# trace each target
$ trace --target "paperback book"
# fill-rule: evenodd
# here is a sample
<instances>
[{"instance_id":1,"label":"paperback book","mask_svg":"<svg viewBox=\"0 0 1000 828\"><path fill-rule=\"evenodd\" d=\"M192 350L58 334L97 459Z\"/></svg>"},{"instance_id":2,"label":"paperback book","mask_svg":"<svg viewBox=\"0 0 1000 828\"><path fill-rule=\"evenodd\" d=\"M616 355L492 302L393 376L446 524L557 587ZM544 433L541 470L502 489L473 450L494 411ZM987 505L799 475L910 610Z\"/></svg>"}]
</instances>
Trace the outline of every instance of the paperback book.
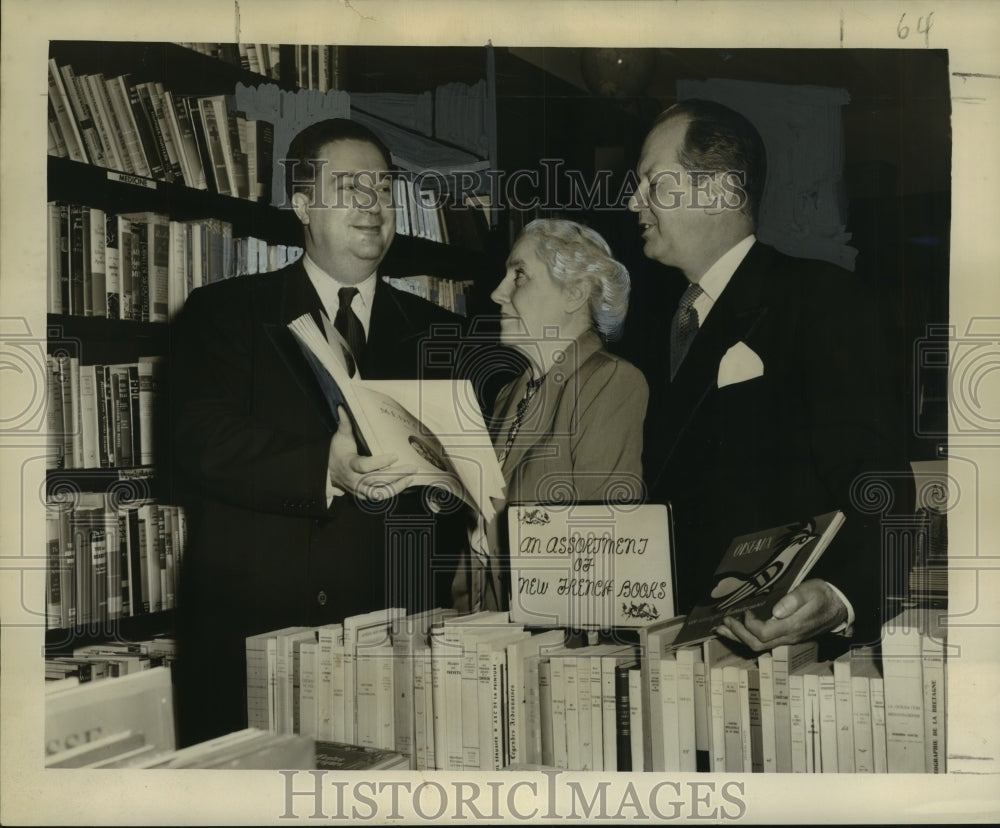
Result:
<instances>
[{"instance_id":1,"label":"paperback book","mask_svg":"<svg viewBox=\"0 0 1000 828\"><path fill-rule=\"evenodd\" d=\"M727 617L741 615L748 610L766 618L778 600L803 581L844 522L844 514L838 510L801 521L739 536L733 539L716 569L711 590L690 612L674 644L689 644L711 637L715 628Z\"/></svg>"}]
</instances>

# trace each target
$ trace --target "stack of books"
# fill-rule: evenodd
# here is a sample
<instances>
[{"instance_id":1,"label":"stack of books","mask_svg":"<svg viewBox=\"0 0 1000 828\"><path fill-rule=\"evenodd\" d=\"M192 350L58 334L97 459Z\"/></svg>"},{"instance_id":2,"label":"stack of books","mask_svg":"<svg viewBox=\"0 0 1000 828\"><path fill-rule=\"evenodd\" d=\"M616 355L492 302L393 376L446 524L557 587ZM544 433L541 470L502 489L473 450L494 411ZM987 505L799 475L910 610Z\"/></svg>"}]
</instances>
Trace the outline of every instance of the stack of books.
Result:
<instances>
[{"instance_id":1,"label":"stack of books","mask_svg":"<svg viewBox=\"0 0 1000 828\"><path fill-rule=\"evenodd\" d=\"M167 637L157 637L150 640L126 643L111 641L98 644L84 645L74 648L71 655L51 656L45 659L46 681L46 693L55 693L77 685L106 678L117 678L159 667L171 667L177 654L174 639Z\"/></svg>"}]
</instances>

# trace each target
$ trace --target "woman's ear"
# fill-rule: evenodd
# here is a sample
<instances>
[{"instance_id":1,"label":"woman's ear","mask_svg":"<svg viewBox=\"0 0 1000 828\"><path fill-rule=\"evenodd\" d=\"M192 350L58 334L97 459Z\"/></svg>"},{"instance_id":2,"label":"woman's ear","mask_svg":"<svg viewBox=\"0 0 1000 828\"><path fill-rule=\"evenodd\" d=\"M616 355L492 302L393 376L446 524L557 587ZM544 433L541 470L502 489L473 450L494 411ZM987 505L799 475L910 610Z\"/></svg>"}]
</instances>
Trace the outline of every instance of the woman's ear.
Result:
<instances>
[{"instance_id":1,"label":"woman's ear","mask_svg":"<svg viewBox=\"0 0 1000 828\"><path fill-rule=\"evenodd\" d=\"M564 308L566 312L572 314L578 311L587 304L589 298L589 294L585 287L584 283L578 281L563 288L563 294Z\"/></svg>"}]
</instances>

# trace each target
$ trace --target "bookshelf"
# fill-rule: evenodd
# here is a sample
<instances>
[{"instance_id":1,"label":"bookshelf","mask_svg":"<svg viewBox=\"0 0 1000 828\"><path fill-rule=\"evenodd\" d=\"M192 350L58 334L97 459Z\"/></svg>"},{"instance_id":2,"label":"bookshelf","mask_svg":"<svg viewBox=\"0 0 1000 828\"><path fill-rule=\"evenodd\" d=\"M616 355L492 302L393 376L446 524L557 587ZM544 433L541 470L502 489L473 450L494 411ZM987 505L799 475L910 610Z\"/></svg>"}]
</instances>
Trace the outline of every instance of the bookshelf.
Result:
<instances>
[{"instance_id":1,"label":"bookshelf","mask_svg":"<svg viewBox=\"0 0 1000 828\"><path fill-rule=\"evenodd\" d=\"M175 501L164 435L168 399L157 399L148 428L155 449L153 458L125 455L125 463L105 455L80 460L83 426L113 440L105 425L85 420L79 400L81 366L133 365L147 358L165 359L170 353L170 322L191 289L207 281L279 266L296 254L302 231L292 212L274 205L269 193L271 159L260 147L254 158L267 160L236 198L235 176L229 194L193 120L203 99L223 97L231 114L239 87L275 86L285 96L309 86L311 95L334 86L339 47L313 47L310 52L326 61L322 80L302 67L307 53L285 43L267 51L272 64L266 67L233 44L117 43L55 41L50 44L49 79L58 101L63 86L63 107L51 106L47 193L50 209L48 356L60 375L49 396L69 404L49 433L63 458L52 460L45 482L55 527L62 513L88 509L99 534L90 534L91 555L74 551L64 528L51 528L46 552L50 555L49 603L93 601L94 605L78 616L56 608L46 634L46 655L66 655L85 644L138 641L170 633L185 527ZM153 313L153 283L135 283L134 314L125 313L124 259L119 261L120 302L117 311L99 302L101 289L91 280L82 287L85 303L61 285L64 278L97 279L85 247L83 259L74 260L73 216L78 215L139 235L162 219L170 234L168 313ZM500 266L490 251L490 225L481 208L448 209L444 213L448 244L412 230L398 233L380 271L396 279L416 276L474 283L466 308L470 316L483 308ZM121 77L126 92L143 87L154 105L145 109L147 140L128 147L99 128L101 84ZM128 522L120 517L147 502L166 513L168 527L159 533L160 552L143 551L151 568L168 560L171 576L159 583L160 604L134 605L118 589L118 579L139 598L141 590L154 590L152 569L139 573ZM396 127L386 121L391 147L393 133L405 139L404 170L413 175L412 159L433 158L488 166L488 160L406 123ZM428 77L425 95L441 84L482 80L487 65L482 48L470 71ZM384 118L398 97L395 93L366 94L360 118ZM179 111L186 111L204 180L191 173L198 166L183 142ZM108 400L108 421L138 404L123 392L125 409ZM187 257L175 274L175 237ZM173 120L165 113L157 133L156 94L163 114L173 106ZM148 174L139 174L135 149L146 158ZM178 536L163 550L171 517ZM109 126L114 106L110 97L103 104ZM142 251L152 279L152 247ZM131 103L132 118L140 118L141 99ZM242 121L230 138L247 134ZM103 519L95 511L102 500L106 507ZM74 87L82 108L70 98ZM221 240L210 235L218 223ZM115 419L120 440L123 420Z\"/></svg>"}]
</instances>

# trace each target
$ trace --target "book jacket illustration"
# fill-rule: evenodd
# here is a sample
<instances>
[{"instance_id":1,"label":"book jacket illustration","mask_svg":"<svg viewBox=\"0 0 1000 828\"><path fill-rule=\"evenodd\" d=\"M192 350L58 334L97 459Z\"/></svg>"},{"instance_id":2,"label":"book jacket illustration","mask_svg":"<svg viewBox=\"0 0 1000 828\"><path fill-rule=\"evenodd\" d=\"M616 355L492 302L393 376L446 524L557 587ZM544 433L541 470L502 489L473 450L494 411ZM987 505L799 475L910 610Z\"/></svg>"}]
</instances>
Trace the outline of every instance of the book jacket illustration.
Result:
<instances>
[{"instance_id":1,"label":"book jacket illustration","mask_svg":"<svg viewBox=\"0 0 1000 828\"><path fill-rule=\"evenodd\" d=\"M843 512L836 511L804 520L739 536L733 539L716 570L709 594L693 608L674 644L690 643L710 637L724 618L752 611L758 616L767 617L775 603L803 580L844 522Z\"/></svg>"}]
</instances>

